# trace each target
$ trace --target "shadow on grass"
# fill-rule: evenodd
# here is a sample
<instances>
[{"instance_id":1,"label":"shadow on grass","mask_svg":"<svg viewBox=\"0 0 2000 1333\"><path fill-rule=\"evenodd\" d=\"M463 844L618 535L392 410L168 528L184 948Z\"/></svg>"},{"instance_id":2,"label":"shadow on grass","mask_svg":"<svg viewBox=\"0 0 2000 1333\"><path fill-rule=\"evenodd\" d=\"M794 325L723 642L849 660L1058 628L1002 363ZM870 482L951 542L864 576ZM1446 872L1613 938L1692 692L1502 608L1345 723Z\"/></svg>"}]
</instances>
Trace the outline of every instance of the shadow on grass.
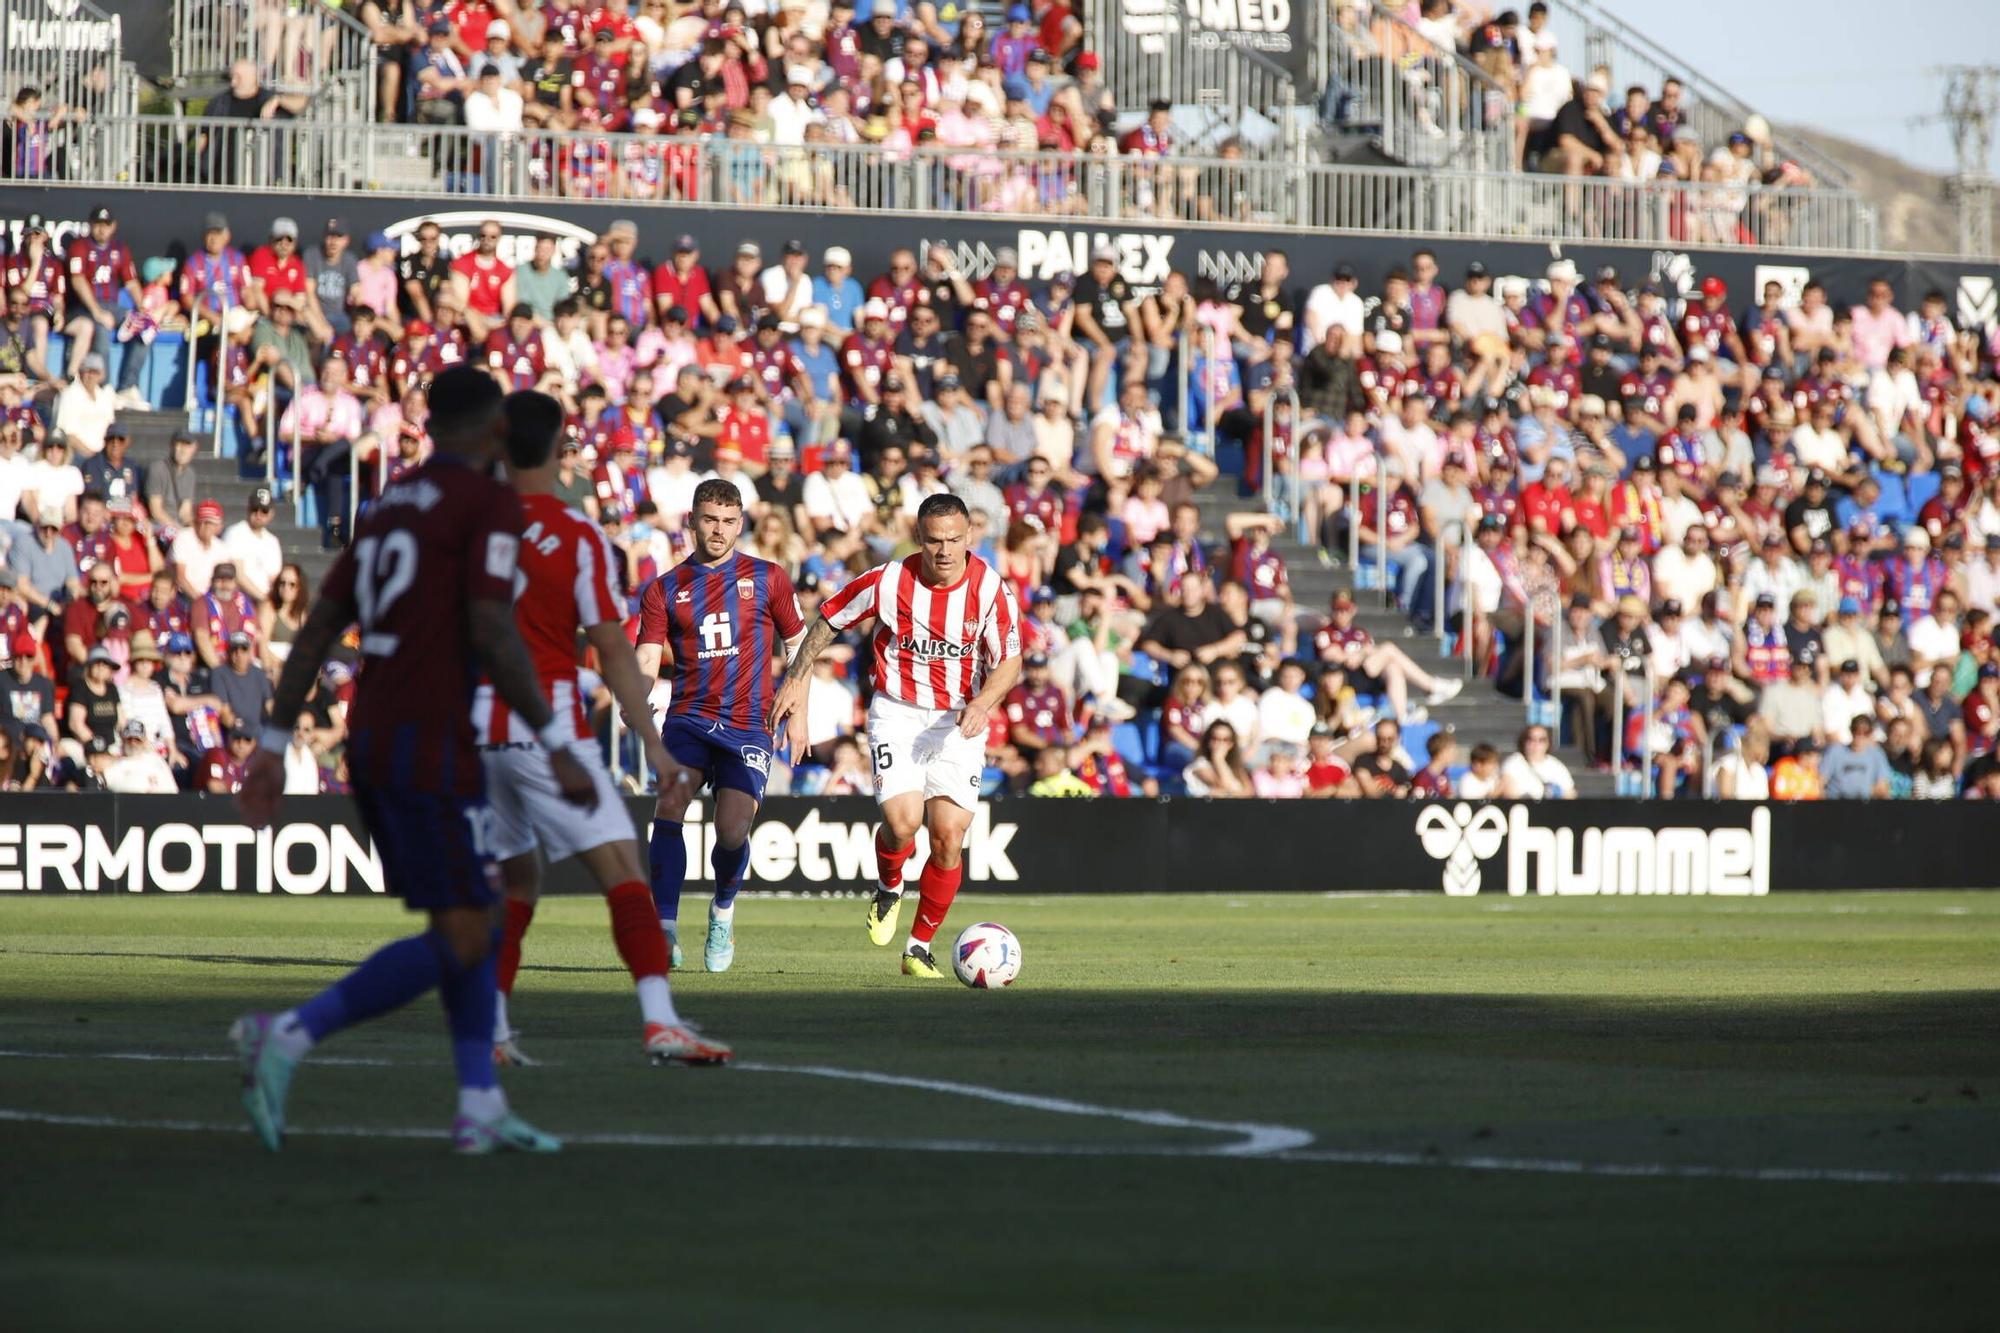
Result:
<instances>
[{"instance_id":1,"label":"shadow on grass","mask_svg":"<svg viewBox=\"0 0 2000 1333\"><path fill-rule=\"evenodd\" d=\"M1269 991L1023 989L989 993L886 977L880 984L829 988L743 989L764 977L713 979L695 971L677 976L676 994L684 1010L740 1044L824 1049L850 1060L859 1052L936 1054L1077 1059L1123 1056L1178 1058L1249 1072L1266 1057L1312 1061L1339 1056L1568 1061L1609 1066L1768 1071L1782 1074L1987 1076L1997 1080L1987 1095L2000 1097L2000 991L1949 991L1857 995L1616 998L1562 995ZM0 1022L17 1033L99 1019L129 1020L138 1002L148 1031L207 1030L251 1002L274 1007L304 999L311 987L287 987L265 996L225 973L137 996L112 986L60 995L26 994L8 998ZM534 1015L536 1031L565 1041L621 1034L630 1001L615 988L568 986L546 977L616 975L618 968L526 964L515 1006ZM347 964L321 958L243 955L109 953L84 957L158 957L197 963L324 969L330 978Z\"/></svg>"}]
</instances>

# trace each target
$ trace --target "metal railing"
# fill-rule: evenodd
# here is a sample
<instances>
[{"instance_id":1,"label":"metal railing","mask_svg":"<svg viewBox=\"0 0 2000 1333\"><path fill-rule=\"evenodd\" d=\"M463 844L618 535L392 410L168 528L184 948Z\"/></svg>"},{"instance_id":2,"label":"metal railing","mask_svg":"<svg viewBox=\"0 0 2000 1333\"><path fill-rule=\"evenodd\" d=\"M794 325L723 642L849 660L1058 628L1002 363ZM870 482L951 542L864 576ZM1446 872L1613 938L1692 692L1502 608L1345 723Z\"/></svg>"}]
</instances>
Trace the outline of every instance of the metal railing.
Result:
<instances>
[{"instance_id":1,"label":"metal railing","mask_svg":"<svg viewBox=\"0 0 2000 1333\"><path fill-rule=\"evenodd\" d=\"M1188 17L1182 0L1126 0L1121 4L1091 5L1086 16L1086 46L1099 56L1116 107L1123 112L1142 112L1157 98L1184 108L1200 108L1208 120L1196 140L1202 146L1216 149L1225 138L1236 138L1251 156L1297 159L1305 153L1310 104L1324 80L1324 34L1328 25L1326 4L1301 0L1296 9L1306 50L1305 66L1311 87L1301 87L1289 70L1261 52L1205 39L1199 24Z\"/></svg>"},{"instance_id":2,"label":"metal railing","mask_svg":"<svg viewBox=\"0 0 2000 1333\"><path fill-rule=\"evenodd\" d=\"M1642 84L1656 99L1666 77L1679 81L1684 89L1685 122L1694 129L1705 152L1725 142L1729 134L1741 129L1754 108L1712 82L1684 61L1589 0L1549 0L1550 28L1557 35L1559 60L1580 80L1599 67L1608 67L1612 83L1606 106L1614 109L1622 105L1624 87ZM1775 146L1778 157L1796 160L1826 186L1849 189L1854 183L1850 173L1831 158L1803 142L1789 141Z\"/></svg>"},{"instance_id":3,"label":"metal railing","mask_svg":"<svg viewBox=\"0 0 2000 1333\"><path fill-rule=\"evenodd\" d=\"M1276 515L1289 524L1293 523L1301 506L1297 460L1297 453L1302 432L1302 404L1295 388L1288 385L1281 392L1276 387L1266 391L1262 414L1261 451L1261 501L1266 512ZM1289 433L1286 452L1292 461L1288 484L1280 488L1277 481L1276 406L1281 401L1288 403L1291 411L1287 427Z\"/></svg>"},{"instance_id":4,"label":"metal railing","mask_svg":"<svg viewBox=\"0 0 2000 1333\"><path fill-rule=\"evenodd\" d=\"M375 119L376 80L373 42L367 28L345 11L317 0L241 5L208 0L173 0L172 76L179 85L223 80L234 61L247 59L257 66L261 82L278 93L307 95L310 99L309 114L333 120L371 120Z\"/></svg>"},{"instance_id":5,"label":"metal railing","mask_svg":"<svg viewBox=\"0 0 2000 1333\"><path fill-rule=\"evenodd\" d=\"M1473 170L1502 171L1512 165L1513 135L1513 96L1486 72L1454 51L1440 48L1396 14L1380 8L1370 13L1346 7L1328 31L1326 50L1329 67L1321 108L1326 121L1337 129L1367 132L1386 156L1416 166L1455 166Z\"/></svg>"},{"instance_id":6,"label":"metal railing","mask_svg":"<svg viewBox=\"0 0 2000 1333\"><path fill-rule=\"evenodd\" d=\"M105 174L114 173L130 148L116 133L86 133L88 124L128 123L138 112L138 77L135 67L123 58L123 19L85 0L53 5L46 0L0 0L0 85L8 101L25 86L40 90L42 115L52 118L59 107L64 111L64 123L55 129L46 147L53 163L71 172L80 167Z\"/></svg>"},{"instance_id":7,"label":"metal railing","mask_svg":"<svg viewBox=\"0 0 2000 1333\"><path fill-rule=\"evenodd\" d=\"M530 131L491 134L452 127L138 117L92 121L76 127L84 147L56 179L89 184L178 186L211 190L349 195L373 193L745 208L808 213L949 214L1153 225L1195 223L1260 232L1352 233L1865 251L1872 233L1863 201L1848 191L1782 190L1471 171L1047 153L973 153L838 145L772 146L744 140Z\"/></svg>"}]
</instances>

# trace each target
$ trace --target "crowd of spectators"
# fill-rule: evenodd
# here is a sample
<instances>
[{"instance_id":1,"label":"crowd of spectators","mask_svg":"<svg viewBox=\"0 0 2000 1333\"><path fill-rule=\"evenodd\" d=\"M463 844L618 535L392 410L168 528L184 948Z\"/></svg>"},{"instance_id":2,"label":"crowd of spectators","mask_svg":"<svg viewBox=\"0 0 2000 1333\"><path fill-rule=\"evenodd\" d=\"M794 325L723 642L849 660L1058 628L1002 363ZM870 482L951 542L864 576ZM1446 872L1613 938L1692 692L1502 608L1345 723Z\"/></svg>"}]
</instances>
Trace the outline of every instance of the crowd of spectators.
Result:
<instances>
[{"instance_id":1,"label":"crowd of spectators","mask_svg":"<svg viewBox=\"0 0 2000 1333\"><path fill-rule=\"evenodd\" d=\"M1120 110L1074 7L1059 0L1016 0L984 10L919 0L835 0L776 7L733 0L613 0L573 5L507 0L370 0L350 9L371 37L381 118L455 133L411 138L444 191L515 196L1097 216L1183 222L1290 220L1303 200L1288 172L1247 163L1244 142L1161 101ZM1342 48L1433 134L1467 130L1436 123L1446 88L1475 109L1480 130L1503 132L1518 169L1639 185L1676 181L1701 188L1661 194L1565 191L1568 223L1590 233L1733 246L1783 242L1805 205L1782 193L1815 184L1810 173L1773 143L1767 122L1752 114L1720 142L1703 143L1683 84L1615 86L1608 66L1576 71L1563 64L1545 4L1498 12L1488 0L1339 0L1334 12ZM141 176L178 182L310 187L333 163L257 132L306 112L311 97L289 43L274 69L238 60L224 89L194 109L241 129L203 123L182 141L148 133ZM0 177L59 178L81 112L43 105L38 88L17 92L0 145ZM1335 123L1374 114L1350 64L1334 60L1322 104Z\"/></svg>"},{"instance_id":2,"label":"crowd of spectators","mask_svg":"<svg viewBox=\"0 0 2000 1333\"><path fill-rule=\"evenodd\" d=\"M1351 600L1300 608L1277 542L1300 525L1331 564L1358 548L1358 576L1380 559L1412 629L1430 629L1439 604L1481 673L1566 703L1563 727L1594 765L1633 768L1661 795L1755 788L1751 765L1818 766L1821 749L1852 744L1851 714L1872 709L1889 766L1946 760L1956 782L1980 790L1998 724L1986 700L2000 562L2000 420L1992 341L1953 327L1938 293L1903 313L1885 282L1842 309L1816 284L1738 301L1713 277L1683 299L1603 269L1586 282L1567 260L1501 293L1478 263L1450 287L1426 250L1366 295L1348 266L1300 283L1275 249L1254 278L1227 292L1177 273L1143 295L1100 248L1084 274L1027 282L1008 251L976 279L943 247L897 251L871 276L841 247L739 245L718 263L684 235L643 254L637 225L618 221L565 267L548 237L510 266L493 221L454 259L435 223L419 226L408 254L382 234L355 246L342 219L278 220L246 256L219 213L176 273L135 264L103 212L56 259L36 218L3 263L10 310L0 324L1 474L22 478L1 500L25 625L46 625L87 592L92 535L110 529L130 601L160 572L204 666L222 667L230 635L248 624L254 657L281 645L288 614L260 613L273 572L242 579L243 599L219 621L194 479L161 467L116 476L124 448L99 343L51 375L51 340L120 342L178 321L224 359L223 395L253 461L271 447L318 492L326 544L338 546L349 509L426 457L424 383L459 361L561 397L572 415L558 487L620 547L633 591L687 551L686 512L699 480L732 479L747 503L746 547L789 568L810 608L862 568L908 550L921 498L950 489L972 509L975 548L1011 581L1026 613L1031 673L991 737L994 789L1130 791L1575 794L1555 737L1528 735L1502 763L1433 736L1425 712L1458 686L1359 626ZM833 653L798 790L865 786L853 741L864 700L850 654ZM1238 451L1255 488L1268 450L1275 513L1238 512L1206 533L1197 496ZM88 682L93 639L51 643L37 637L53 680ZM1189 420L1176 420L1180 356L1191 351ZM74 576L37 563L60 544L74 549ZM88 745L65 715L48 734ZM188 766L210 749L175 742Z\"/></svg>"}]
</instances>

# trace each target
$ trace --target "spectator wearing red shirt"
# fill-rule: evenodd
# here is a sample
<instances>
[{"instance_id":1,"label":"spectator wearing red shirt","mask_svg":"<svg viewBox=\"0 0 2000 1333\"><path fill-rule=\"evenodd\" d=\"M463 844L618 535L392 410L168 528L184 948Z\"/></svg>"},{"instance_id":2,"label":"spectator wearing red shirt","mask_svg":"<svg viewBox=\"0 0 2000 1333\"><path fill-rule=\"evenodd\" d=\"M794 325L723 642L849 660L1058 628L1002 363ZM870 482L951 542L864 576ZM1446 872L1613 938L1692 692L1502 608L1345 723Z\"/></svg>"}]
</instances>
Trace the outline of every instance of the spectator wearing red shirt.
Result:
<instances>
[{"instance_id":1,"label":"spectator wearing red shirt","mask_svg":"<svg viewBox=\"0 0 2000 1333\"><path fill-rule=\"evenodd\" d=\"M678 307L703 326L712 326L721 313L713 294L709 274L699 263L699 244L692 235L684 234L677 241L670 261L659 266L652 275L653 299L663 323L670 308Z\"/></svg>"},{"instance_id":2,"label":"spectator wearing red shirt","mask_svg":"<svg viewBox=\"0 0 2000 1333\"><path fill-rule=\"evenodd\" d=\"M489 0L450 0L444 10L445 17L449 20L462 55L469 59L486 48L488 28L497 17Z\"/></svg>"},{"instance_id":3,"label":"spectator wearing red shirt","mask_svg":"<svg viewBox=\"0 0 2000 1333\"><path fill-rule=\"evenodd\" d=\"M1568 486L1569 472L1568 461L1558 455L1548 460L1542 477L1523 489L1515 521L1517 525L1558 538L1563 537L1576 522L1575 500Z\"/></svg>"},{"instance_id":4,"label":"spectator wearing red shirt","mask_svg":"<svg viewBox=\"0 0 2000 1333\"><path fill-rule=\"evenodd\" d=\"M450 264L450 289L464 311L467 329L474 343L484 345L491 328L501 322L503 314L514 306L517 300L512 268L497 256L503 230L497 221L488 220L479 225L476 247Z\"/></svg>"},{"instance_id":5,"label":"spectator wearing red shirt","mask_svg":"<svg viewBox=\"0 0 2000 1333\"><path fill-rule=\"evenodd\" d=\"M722 414L722 429L718 441L718 446L735 448L745 464L761 471L766 463L771 441L770 418L764 407L757 381L749 376L733 380L729 386L730 401Z\"/></svg>"},{"instance_id":6,"label":"spectator wearing red shirt","mask_svg":"<svg viewBox=\"0 0 2000 1333\"><path fill-rule=\"evenodd\" d=\"M1974 688L1961 703L1961 714L1967 739L1968 755L1975 757L1993 752L2000 737L2000 666L1990 661L1979 666Z\"/></svg>"},{"instance_id":7,"label":"spectator wearing red shirt","mask_svg":"<svg viewBox=\"0 0 2000 1333\"><path fill-rule=\"evenodd\" d=\"M1363 794L1353 776L1352 768L1338 753L1340 736L1329 723L1319 722L1312 727L1309 737L1305 771L1308 797L1355 797Z\"/></svg>"},{"instance_id":8,"label":"spectator wearing red shirt","mask_svg":"<svg viewBox=\"0 0 2000 1333\"><path fill-rule=\"evenodd\" d=\"M108 561L96 565L86 573L84 595L71 601L62 614L62 642L66 661L80 667L91 650L103 639L110 614L114 609L122 609L117 571Z\"/></svg>"},{"instance_id":9,"label":"spectator wearing red shirt","mask_svg":"<svg viewBox=\"0 0 2000 1333\"><path fill-rule=\"evenodd\" d=\"M288 216L273 220L268 242L252 252L248 259L247 270L251 281L243 296L245 304L264 315L270 315L273 299L280 294L296 295L303 300L308 290L306 267L298 251L298 224Z\"/></svg>"}]
</instances>

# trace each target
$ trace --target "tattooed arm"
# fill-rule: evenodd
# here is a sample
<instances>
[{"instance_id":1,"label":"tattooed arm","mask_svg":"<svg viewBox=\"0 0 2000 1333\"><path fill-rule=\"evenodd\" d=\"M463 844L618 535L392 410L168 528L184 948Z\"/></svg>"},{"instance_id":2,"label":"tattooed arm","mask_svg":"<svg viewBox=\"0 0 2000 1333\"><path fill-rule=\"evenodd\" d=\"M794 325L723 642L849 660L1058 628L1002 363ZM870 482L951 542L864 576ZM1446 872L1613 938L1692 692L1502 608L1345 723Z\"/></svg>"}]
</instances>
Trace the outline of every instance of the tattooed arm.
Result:
<instances>
[{"instance_id":1,"label":"tattooed arm","mask_svg":"<svg viewBox=\"0 0 2000 1333\"><path fill-rule=\"evenodd\" d=\"M814 661L837 639L838 632L822 613L815 621L792 657L772 705L769 725L774 737L785 725L790 729L791 752L795 758L806 750L806 706Z\"/></svg>"}]
</instances>

